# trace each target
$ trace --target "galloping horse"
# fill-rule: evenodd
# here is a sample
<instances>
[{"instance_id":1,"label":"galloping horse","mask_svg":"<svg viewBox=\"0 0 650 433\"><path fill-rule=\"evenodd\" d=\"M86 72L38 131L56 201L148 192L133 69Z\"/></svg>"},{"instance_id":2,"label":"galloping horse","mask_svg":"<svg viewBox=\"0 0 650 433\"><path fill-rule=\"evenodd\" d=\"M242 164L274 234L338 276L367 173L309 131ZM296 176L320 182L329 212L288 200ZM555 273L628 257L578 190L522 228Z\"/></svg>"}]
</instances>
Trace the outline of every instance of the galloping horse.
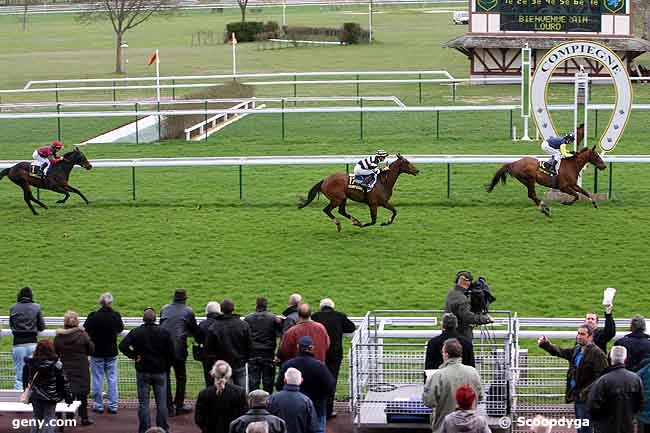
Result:
<instances>
[{"instance_id":1,"label":"galloping horse","mask_svg":"<svg viewBox=\"0 0 650 433\"><path fill-rule=\"evenodd\" d=\"M75 147L73 151L65 154L59 162L49 168L47 176L43 178L30 175L30 162L22 162L17 164L12 167L0 171L0 180L7 175L11 181L23 189L24 195L24 200L35 216L38 214L31 203L31 200L46 210L47 206L33 196L30 186L49 190L66 195L63 199L57 201L57 203L65 203L69 197L69 192L75 193L81 197L87 205L89 203L85 196L77 189L68 184L69 175L74 165L78 165L88 170L92 169L92 165L78 147Z\"/></svg>"},{"instance_id":2,"label":"galloping horse","mask_svg":"<svg viewBox=\"0 0 650 433\"><path fill-rule=\"evenodd\" d=\"M330 201L323 211L335 224L339 233L341 229L340 223L332 213L333 209L338 207L338 212L343 216L352 221L353 225L360 227L367 227L375 224L377 219L377 208L381 206L391 211L392 215L387 222L381 224L382 226L392 224L397 214L396 210L389 201L392 195L393 188L400 174L405 173L416 176L420 171L398 152L396 160L380 173L373 189L368 192L348 187L349 175L341 172L330 175L313 186L309 192L307 198L300 201L298 208L302 209L312 202L318 193L322 192ZM364 224L346 212L346 203L348 198L354 201L368 204L372 222Z\"/></svg>"},{"instance_id":3,"label":"galloping horse","mask_svg":"<svg viewBox=\"0 0 650 433\"><path fill-rule=\"evenodd\" d=\"M596 209L597 204L588 192L577 184L578 175L587 163L591 163L600 170L604 170L607 166L600 156L596 151L595 146L591 148L584 148L571 157L563 160L555 184L550 175L538 170L539 164L537 159L530 157L525 157L514 162L502 166L496 173L487 188L490 193L499 182L506 183L507 173L514 177L527 187L529 197L535 204L541 212L550 217L550 208L536 196L535 183L545 186L556 188L565 193L570 195L574 198L567 202L561 202L565 205L572 205L579 199L579 192L589 198Z\"/></svg>"}]
</instances>

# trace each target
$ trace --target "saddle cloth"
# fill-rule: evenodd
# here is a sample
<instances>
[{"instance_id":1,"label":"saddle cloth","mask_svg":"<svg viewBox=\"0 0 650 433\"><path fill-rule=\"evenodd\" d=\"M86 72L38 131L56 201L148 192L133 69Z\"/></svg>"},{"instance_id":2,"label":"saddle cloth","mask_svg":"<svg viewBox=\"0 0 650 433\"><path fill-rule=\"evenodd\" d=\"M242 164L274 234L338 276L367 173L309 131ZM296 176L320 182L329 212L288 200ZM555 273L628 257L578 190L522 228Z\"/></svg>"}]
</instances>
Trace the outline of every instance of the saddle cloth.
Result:
<instances>
[{"instance_id":1,"label":"saddle cloth","mask_svg":"<svg viewBox=\"0 0 650 433\"><path fill-rule=\"evenodd\" d=\"M41 166L37 163L31 163L30 166L29 175L33 177L38 177L39 179L42 175L42 170Z\"/></svg>"},{"instance_id":2,"label":"saddle cloth","mask_svg":"<svg viewBox=\"0 0 650 433\"><path fill-rule=\"evenodd\" d=\"M549 175L550 175L550 172L546 169L545 164L546 166L546 161L544 160L539 160L538 163L538 170L543 173Z\"/></svg>"},{"instance_id":3,"label":"saddle cloth","mask_svg":"<svg viewBox=\"0 0 650 433\"><path fill-rule=\"evenodd\" d=\"M349 174L348 179L348 189L356 189L362 191L366 191L366 188L365 188L357 183L357 180L354 174ZM372 189L376 183L376 179L367 189L368 192L372 190Z\"/></svg>"}]
</instances>

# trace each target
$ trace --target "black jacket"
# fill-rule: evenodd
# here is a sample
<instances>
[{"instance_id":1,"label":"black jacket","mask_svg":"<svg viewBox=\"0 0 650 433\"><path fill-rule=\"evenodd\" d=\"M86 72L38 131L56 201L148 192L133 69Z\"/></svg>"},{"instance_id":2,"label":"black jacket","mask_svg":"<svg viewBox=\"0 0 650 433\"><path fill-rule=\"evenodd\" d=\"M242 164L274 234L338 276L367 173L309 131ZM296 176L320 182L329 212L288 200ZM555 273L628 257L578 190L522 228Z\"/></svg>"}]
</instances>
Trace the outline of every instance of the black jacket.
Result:
<instances>
[{"instance_id":1,"label":"black jacket","mask_svg":"<svg viewBox=\"0 0 650 433\"><path fill-rule=\"evenodd\" d=\"M627 350L626 368L635 372L639 370L641 362L650 355L650 336L641 331L636 331L626 335L615 342L614 346L624 346Z\"/></svg>"},{"instance_id":2,"label":"black jacket","mask_svg":"<svg viewBox=\"0 0 650 433\"><path fill-rule=\"evenodd\" d=\"M356 329L354 323L343 313L336 311L329 307L323 307L321 311L312 315L312 320L321 323L325 328L330 338L330 345L326 355L326 363L338 361L343 358L343 346L342 344L343 334L353 333Z\"/></svg>"},{"instance_id":3,"label":"black jacket","mask_svg":"<svg viewBox=\"0 0 650 433\"><path fill-rule=\"evenodd\" d=\"M30 403L35 400L38 400L57 403L63 401L69 404L73 403L73 397L71 393L69 383L64 373L62 363L57 359L25 358L25 365L23 369L23 387L25 388L31 383Z\"/></svg>"},{"instance_id":4,"label":"black jacket","mask_svg":"<svg viewBox=\"0 0 650 433\"><path fill-rule=\"evenodd\" d=\"M593 337L593 341L606 355L608 352L607 347L607 343L615 337L616 333L616 328L612 313L605 313L605 328L597 328L594 332Z\"/></svg>"},{"instance_id":5,"label":"black jacket","mask_svg":"<svg viewBox=\"0 0 650 433\"><path fill-rule=\"evenodd\" d=\"M289 385L285 384L283 391L275 393L269 398L268 405L268 411L286 421L288 433L316 433L319 429L319 423L317 414L313 403L310 398L299 391L299 385Z\"/></svg>"},{"instance_id":6,"label":"black jacket","mask_svg":"<svg viewBox=\"0 0 650 433\"><path fill-rule=\"evenodd\" d=\"M282 332L283 334L289 329L297 323L298 319L298 306L294 305L295 306L290 306L285 309L282 314L285 318L282 325Z\"/></svg>"},{"instance_id":7,"label":"black jacket","mask_svg":"<svg viewBox=\"0 0 650 433\"><path fill-rule=\"evenodd\" d=\"M324 415L325 405L327 398L335 392L336 381L324 363L316 359L312 353L304 352L299 352L297 356L285 362L282 366L277 377L276 388L278 391L283 389L284 383L284 375L288 368L292 367L298 369L302 374L303 382L300 386L300 391L312 400L319 416Z\"/></svg>"},{"instance_id":8,"label":"black jacket","mask_svg":"<svg viewBox=\"0 0 650 433\"><path fill-rule=\"evenodd\" d=\"M223 314L210 326L205 345L205 356L207 360L223 360L229 363L233 369L243 368L250 358L251 348L251 338L249 325L236 314Z\"/></svg>"},{"instance_id":9,"label":"black jacket","mask_svg":"<svg viewBox=\"0 0 650 433\"><path fill-rule=\"evenodd\" d=\"M13 345L37 343L37 334L45 329L45 324L43 314L40 305L33 302L32 290L26 287L20 290L17 297L18 302L10 308L10 325L14 339Z\"/></svg>"},{"instance_id":10,"label":"black jacket","mask_svg":"<svg viewBox=\"0 0 650 433\"><path fill-rule=\"evenodd\" d=\"M165 305L161 310L160 315L160 326L168 331L171 335L174 346L174 354L176 359L182 361L186 360L188 355L187 344L187 337L191 336L195 338L199 332L194 313L192 309L186 305L184 301L174 301L173 303Z\"/></svg>"},{"instance_id":11,"label":"black jacket","mask_svg":"<svg viewBox=\"0 0 650 433\"><path fill-rule=\"evenodd\" d=\"M623 365L616 365L607 369L601 377L594 382L589 391L587 402L595 428L595 432L610 433L634 433L634 418L639 413L643 400L643 388L641 379L634 373L625 369Z\"/></svg>"},{"instance_id":12,"label":"black jacket","mask_svg":"<svg viewBox=\"0 0 650 433\"><path fill-rule=\"evenodd\" d=\"M447 339L454 338L458 339L462 347L462 364L473 367L475 367L475 362L473 344L471 341L459 335L454 331L443 330L441 334L429 340L427 344L425 363L425 369L437 369L443 362L441 350L442 350L443 344Z\"/></svg>"},{"instance_id":13,"label":"black jacket","mask_svg":"<svg viewBox=\"0 0 650 433\"><path fill-rule=\"evenodd\" d=\"M281 335L282 327L282 321L272 313L267 311L262 311L248 314L244 320L250 326L251 342L252 340L250 358L265 361L269 361L273 359L276 348L276 338Z\"/></svg>"},{"instance_id":14,"label":"black jacket","mask_svg":"<svg viewBox=\"0 0 650 433\"><path fill-rule=\"evenodd\" d=\"M124 325L120 313L109 307L103 306L98 310L90 313L84 322L83 327L90 337L95 346L95 350L92 356L99 358L112 358L118 356L117 342L117 338L124 329Z\"/></svg>"},{"instance_id":15,"label":"black jacket","mask_svg":"<svg viewBox=\"0 0 650 433\"><path fill-rule=\"evenodd\" d=\"M459 286L456 286L448 290L447 297L445 303L445 312L452 312L457 318L458 322L457 333L469 340L473 340L473 325L479 325L491 323L487 315L481 314L477 314L471 311L471 305L469 297L465 293L465 289Z\"/></svg>"},{"instance_id":16,"label":"black jacket","mask_svg":"<svg viewBox=\"0 0 650 433\"><path fill-rule=\"evenodd\" d=\"M159 326L154 323L145 323L140 326L130 331L119 345L120 351L129 358L135 360L135 367L137 371L152 374L157 374L166 373L168 368L174 358L173 345L172 339L168 331Z\"/></svg>"},{"instance_id":17,"label":"black jacket","mask_svg":"<svg viewBox=\"0 0 650 433\"><path fill-rule=\"evenodd\" d=\"M197 398L195 409L195 423L201 429L201 433L228 433L231 422L245 414L248 408L246 394L244 389L233 384L227 383L221 393L217 395L215 386L211 386L200 392Z\"/></svg>"},{"instance_id":18,"label":"black jacket","mask_svg":"<svg viewBox=\"0 0 650 433\"><path fill-rule=\"evenodd\" d=\"M210 328L221 315L221 313L208 313L205 320L201 321L198 325L198 332L195 338L196 342L201 345L205 345L206 338Z\"/></svg>"},{"instance_id":19,"label":"black jacket","mask_svg":"<svg viewBox=\"0 0 650 433\"><path fill-rule=\"evenodd\" d=\"M265 409L258 408L254 408L249 410L246 414L238 418L230 424L229 433L245 433L248 425L254 422L266 421L269 427L268 432L271 433L286 433L287 431L285 421L278 417L271 414Z\"/></svg>"}]
</instances>

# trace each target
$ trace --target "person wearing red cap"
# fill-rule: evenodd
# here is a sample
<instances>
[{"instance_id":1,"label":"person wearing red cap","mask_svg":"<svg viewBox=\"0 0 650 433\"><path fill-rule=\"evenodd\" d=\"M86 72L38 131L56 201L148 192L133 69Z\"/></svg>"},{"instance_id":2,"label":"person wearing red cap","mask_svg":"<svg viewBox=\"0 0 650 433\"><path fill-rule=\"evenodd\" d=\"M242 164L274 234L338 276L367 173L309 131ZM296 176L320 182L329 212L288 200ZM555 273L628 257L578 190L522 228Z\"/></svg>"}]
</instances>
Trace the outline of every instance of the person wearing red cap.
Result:
<instances>
[{"instance_id":1,"label":"person wearing red cap","mask_svg":"<svg viewBox=\"0 0 650 433\"><path fill-rule=\"evenodd\" d=\"M486 418L476 413L475 408L476 393L471 386L467 384L463 384L457 390L455 396L457 407L455 411L447 415L444 419L441 428L443 433L491 433Z\"/></svg>"},{"instance_id":2,"label":"person wearing red cap","mask_svg":"<svg viewBox=\"0 0 650 433\"><path fill-rule=\"evenodd\" d=\"M56 140L49 145L38 148L33 152L34 165L38 165L41 169L41 176L44 177L46 176L48 168L56 163L62 158L57 156L57 152L65 147L60 141Z\"/></svg>"}]
</instances>

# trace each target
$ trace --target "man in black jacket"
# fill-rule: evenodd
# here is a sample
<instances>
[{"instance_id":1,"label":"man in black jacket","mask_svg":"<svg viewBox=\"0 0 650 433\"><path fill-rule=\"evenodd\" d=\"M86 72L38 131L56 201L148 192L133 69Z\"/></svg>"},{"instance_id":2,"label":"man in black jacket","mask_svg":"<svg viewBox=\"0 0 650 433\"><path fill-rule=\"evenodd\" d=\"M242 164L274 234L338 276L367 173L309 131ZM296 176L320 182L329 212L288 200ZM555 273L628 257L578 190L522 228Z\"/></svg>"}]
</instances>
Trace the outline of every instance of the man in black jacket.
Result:
<instances>
[{"instance_id":1,"label":"man in black jacket","mask_svg":"<svg viewBox=\"0 0 650 433\"><path fill-rule=\"evenodd\" d=\"M330 338L330 345L326 354L325 364L334 377L336 387L341 364L343 357L343 345L342 343L343 335L353 333L356 329L354 323L343 313L335 310L335 303L331 298L326 298L320 301L320 311L312 315L312 320L321 323L325 328ZM335 392L327 399L327 418L333 418L337 414L333 411L333 407Z\"/></svg>"},{"instance_id":2,"label":"man in black jacket","mask_svg":"<svg viewBox=\"0 0 650 433\"><path fill-rule=\"evenodd\" d=\"M293 293L289 298L287 308L281 313L285 318L283 322L283 326L282 333L284 333L298 322L298 307L302 301L301 295L297 293Z\"/></svg>"},{"instance_id":3,"label":"man in black jacket","mask_svg":"<svg viewBox=\"0 0 650 433\"><path fill-rule=\"evenodd\" d=\"M303 380L301 372L294 368L289 368L285 373L284 379L285 383L283 390L276 393L271 396L268 403L268 411L286 421L288 433L316 433L319 429L319 420L313 403L310 398L300 392L300 386Z\"/></svg>"},{"instance_id":4,"label":"man in black jacket","mask_svg":"<svg viewBox=\"0 0 650 433\"><path fill-rule=\"evenodd\" d=\"M287 433L285 421L278 417L273 415L266 409L269 395L266 391L260 390L255 390L249 393L248 403L250 408L247 413L233 421L230 425L229 433L246 433L248 425L255 422L266 422L268 425L268 433Z\"/></svg>"},{"instance_id":5,"label":"man in black jacket","mask_svg":"<svg viewBox=\"0 0 650 433\"><path fill-rule=\"evenodd\" d=\"M170 416L185 414L192 411L191 406L184 404L187 377L186 372L186 362L188 354L187 343L188 335L196 339L199 332L198 327L193 310L186 305L187 295L185 289L175 289L172 303L164 306L161 311L160 316L160 326L168 331L172 337L175 356L168 372L167 389L167 403ZM171 380L171 369L173 368L176 381L176 393L172 401Z\"/></svg>"},{"instance_id":6,"label":"man in black jacket","mask_svg":"<svg viewBox=\"0 0 650 433\"><path fill-rule=\"evenodd\" d=\"M428 341L425 360L425 370L436 369L443 363L442 354L443 345L446 340L452 338L457 338L462 347L462 364L473 367L475 367L474 351L472 342L457 334L457 319L453 313L445 313L442 317L442 333Z\"/></svg>"},{"instance_id":7,"label":"man in black jacket","mask_svg":"<svg viewBox=\"0 0 650 433\"><path fill-rule=\"evenodd\" d=\"M319 431L316 433L325 433L326 429L326 408L327 400L335 391L335 382L334 378L325 364L314 357L313 350L314 343L311 337L307 336L303 336L298 341L298 354L283 364L278 374L278 378L276 382L276 389L279 391L283 389L285 373L291 367L298 369L302 373L303 381L299 390L313 401L319 420Z\"/></svg>"},{"instance_id":8,"label":"man in black jacket","mask_svg":"<svg viewBox=\"0 0 650 433\"><path fill-rule=\"evenodd\" d=\"M634 372L639 371L641 362L650 355L650 335L645 333L646 327L644 316L636 315L631 319L630 326L631 333L626 335L615 342L615 347L620 346L625 347L627 351L627 355L625 363L627 369Z\"/></svg>"},{"instance_id":9,"label":"man in black jacket","mask_svg":"<svg viewBox=\"0 0 650 433\"><path fill-rule=\"evenodd\" d=\"M587 313L585 317L585 322L592 324L595 328L593 342L598 347L606 354L608 353L607 347L607 343L615 337L616 333L616 327L612 313L613 305L607 305L605 309L605 328L598 328L599 320L598 315L594 312Z\"/></svg>"},{"instance_id":10,"label":"man in black jacket","mask_svg":"<svg viewBox=\"0 0 650 433\"><path fill-rule=\"evenodd\" d=\"M113 295L107 292L102 294L99 299L100 309L89 314L83 326L93 342L95 349L90 360L90 366L92 378L92 394L94 401L94 411L98 413L104 413L103 391L104 377L107 381L108 399L108 412L116 415L118 408L118 364L117 357L118 353L117 338L124 329L124 324L119 312L113 310Z\"/></svg>"},{"instance_id":11,"label":"man in black jacket","mask_svg":"<svg viewBox=\"0 0 650 433\"><path fill-rule=\"evenodd\" d=\"M166 391L167 373L169 367L175 356L172 337L169 332L156 324L156 313L152 308L148 308L144 312L142 325L130 331L126 337L120 342L119 348L122 353L129 358L135 360L136 380L139 404L138 414L139 422L139 433L145 433L150 426L149 405L149 399L150 387L153 388L157 409L156 416L156 424L165 431L169 431Z\"/></svg>"},{"instance_id":12,"label":"man in black jacket","mask_svg":"<svg viewBox=\"0 0 650 433\"><path fill-rule=\"evenodd\" d=\"M216 360L224 360L230 365L233 371L232 376L233 383L245 389L246 387L246 364L250 357L252 343L251 338L250 328L247 322L243 321L239 315L234 313L235 309L235 305L231 299L224 299L221 304L221 308L222 314L210 328L206 340L205 350L206 356L211 357Z\"/></svg>"},{"instance_id":13,"label":"man in black jacket","mask_svg":"<svg viewBox=\"0 0 650 433\"><path fill-rule=\"evenodd\" d=\"M473 338L473 326L489 324L493 321L489 315L472 312L470 299L466 293L471 286L473 278L471 272L463 271L456 275L455 287L449 289L447 295L445 303L445 312L449 312L454 314L458 321L457 333L462 336L471 341Z\"/></svg>"},{"instance_id":14,"label":"man in black jacket","mask_svg":"<svg viewBox=\"0 0 650 433\"><path fill-rule=\"evenodd\" d=\"M33 353L37 345L37 338L38 332L44 331L45 327L43 314L40 305L33 302L33 294L31 288L25 286L17 293L17 303L10 308L10 325L13 336L13 347L12 352L15 370L15 378L14 389L21 390L24 388L22 379L23 375L24 359L30 357Z\"/></svg>"},{"instance_id":15,"label":"man in black jacket","mask_svg":"<svg viewBox=\"0 0 650 433\"><path fill-rule=\"evenodd\" d=\"M637 375L625 368L625 364L627 352L626 348L622 346L614 346L610 352L611 366L593 384L588 392L587 406L594 422L595 431L600 432L634 433L634 420L639 412L644 399L642 381Z\"/></svg>"},{"instance_id":16,"label":"man in black jacket","mask_svg":"<svg viewBox=\"0 0 650 433\"><path fill-rule=\"evenodd\" d=\"M248 374L249 390L255 390L260 388L260 380L265 391L272 394L275 376L275 368L273 361L276 348L276 338L281 335L282 325L282 320L267 310L267 306L268 302L266 298L261 297L256 299L256 312L252 313L245 317L244 321L249 324L252 344L250 358L248 362Z\"/></svg>"},{"instance_id":17,"label":"man in black jacket","mask_svg":"<svg viewBox=\"0 0 650 433\"><path fill-rule=\"evenodd\" d=\"M205 345L207 336L210 331L210 327L214 325L216 321L221 315L221 307L219 302L211 301L206 306L206 319L202 321L198 324L198 334L195 339L196 343L199 345L198 349L198 353L203 369L206 387L212 386L214 382L210 372L214 364L217 360L207 356L205 349Z\"/></svg>"}]
</instances>

